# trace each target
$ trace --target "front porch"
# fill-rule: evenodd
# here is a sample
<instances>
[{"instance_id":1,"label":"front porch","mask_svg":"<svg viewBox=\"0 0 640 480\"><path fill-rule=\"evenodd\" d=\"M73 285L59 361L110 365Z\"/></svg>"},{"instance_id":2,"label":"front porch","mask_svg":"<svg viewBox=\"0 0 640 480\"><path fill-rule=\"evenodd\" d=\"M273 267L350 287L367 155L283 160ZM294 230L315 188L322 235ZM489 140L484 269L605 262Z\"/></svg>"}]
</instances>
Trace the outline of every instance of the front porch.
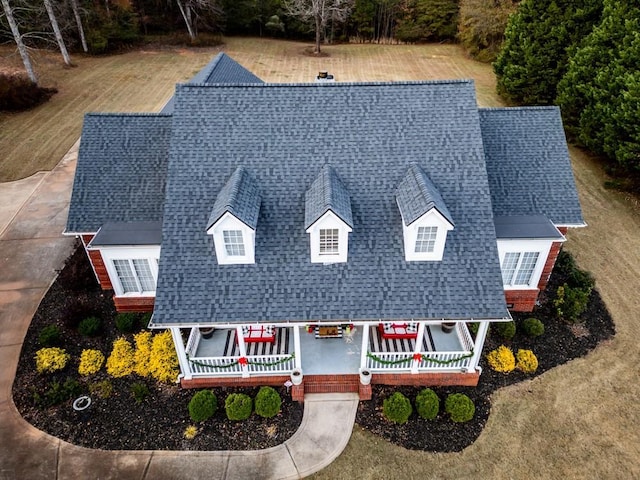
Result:
<instances>
[{"instance_id":1,"label":"front porch","mask_svg":"<svg viewBox=\"0 0 640 480\"><path fill-rule=\"evenodd\" d=\"M441 322L415 322L415 332L411 338L385 338L379 327L380 322L365 322L339 325L342 331L339 337L319 337L316 329L301 325L276 326L268 341L247 341L247 326L216 328L211 338L203 338L198 327L191 328L186 345L178 328L172 328L182 371L182 383L187 386L231 384L283 384L296 369L300 371L305 380L320 383L325 379L330 383L343 378L352 384L361 371L369 371L372 383L415 384L457 384L469 385L479 373L478 363L489 322L479 322L478 333L473 338L463 320L455 323L450 334L443 331Z\"/></svg>"}]
</instances>

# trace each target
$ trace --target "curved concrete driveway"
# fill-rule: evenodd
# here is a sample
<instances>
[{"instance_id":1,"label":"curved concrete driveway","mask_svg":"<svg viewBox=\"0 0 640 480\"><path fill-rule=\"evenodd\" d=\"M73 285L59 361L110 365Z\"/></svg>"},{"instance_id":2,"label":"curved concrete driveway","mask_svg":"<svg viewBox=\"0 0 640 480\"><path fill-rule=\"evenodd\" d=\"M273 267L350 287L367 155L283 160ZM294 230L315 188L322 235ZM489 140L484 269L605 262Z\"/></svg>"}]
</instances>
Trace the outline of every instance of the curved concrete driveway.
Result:
<instances>
[{"instance_id":1,"label":"curved concrete driveway","mask_svg":"<svg viewBox=\"0 0 640 480\"><path fill-rule=\"evenodd\" d=\"M301 478L325 467L341 453L350 438L358 403L357 394L341 394L307 395L301 428L284 444L267 450L237 452L100 451L75 446L37 430L21 418L12 401L11 389L23 340L32 317L40 301L73 248L73 239L61 237L66 220L78 144L76 144L53 171L40 173L20 181L0 184L0 480L27 479L202 479L288 479Z\"/></svg>"}]
</instances>

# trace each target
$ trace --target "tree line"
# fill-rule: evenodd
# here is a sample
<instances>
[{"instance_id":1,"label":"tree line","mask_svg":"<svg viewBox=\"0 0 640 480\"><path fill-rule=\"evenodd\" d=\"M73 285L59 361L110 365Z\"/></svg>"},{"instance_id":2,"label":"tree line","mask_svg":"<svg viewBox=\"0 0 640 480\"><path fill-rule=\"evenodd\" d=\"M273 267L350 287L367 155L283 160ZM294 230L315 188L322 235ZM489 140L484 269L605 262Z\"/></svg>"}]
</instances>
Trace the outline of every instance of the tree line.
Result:
<instances>
[{"instance_id":1,"label":"tree line","mask_svg":"<svg viewBox=\"0 0 640 480\"><path fill-rule=\"evenodd\" d=\"M81 46L92 53L102 53L119 49L138 41L142 35L188 33L191 43L199 43L200 33L261 36L294 39L316 39L316 50L321 44L347 41L385 43L404 42L408 43L452 41L459 39L472 55L484 61L493 61L500 45L508 15L514 11L520 0L55 0L2 0L3 8L0 12L0 38L6 41L17 36L9 24L12 16L22 40L28 46L39 46L44 42L56 42L61 49L78 50ZM60 46L60 38L64 41L65 47Z\"/></svg>"},{"instance_id":2,"label":"tree line","mask_svg":"<svg viewBox=\"0 0 640 480\"><path fill-rule=\"evenodd\" d=\"M606 158L613 169L638 178L640 174L640 5L637 0L524 0L516 13L509 20L505 35L504 45L494 65L499 93L511 103L529 105L559 104L568 134L577 143Z\"/></svg>"}]
</instances>

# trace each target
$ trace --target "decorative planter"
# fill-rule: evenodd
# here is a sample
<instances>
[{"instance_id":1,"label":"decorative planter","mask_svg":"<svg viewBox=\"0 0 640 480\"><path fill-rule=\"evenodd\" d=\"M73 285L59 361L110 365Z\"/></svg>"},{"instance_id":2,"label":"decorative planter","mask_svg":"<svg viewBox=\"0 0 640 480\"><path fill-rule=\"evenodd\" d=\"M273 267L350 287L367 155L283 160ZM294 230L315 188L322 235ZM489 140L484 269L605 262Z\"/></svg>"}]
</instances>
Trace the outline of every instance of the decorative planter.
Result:
<instances>
[{"instance_id":1,"label":"decorative planter","mask_svg":"<svg viewBox=\"0 0 640 480\"><path fill-rule=\"evenodd\" d=\"M369 385L371 381L372 376L370 371L366 369L361 369L359 373L360 379L360 383L363 385Z\"/></svg>"},{"instance_id":2,"label":"decorative planter","mask_svg":"<svg viewBox=\"0 0 640 480\"><path fill-rule=\"evenodd\" d=\"M297 368L295 368L291 373L291 380L294 386L295 385L299 385L301 384L303 379L303 375L301 370Z\"/></svg>"},{"instance_id":3,"label":"decorative planter","mask_svg":"<svg viewBox=\"0 0 640 480\"><path fill-rule=\"evenodd\" d=\"M213 335L215 328L213 327L207 327L203 328L200 328L199 330L202 337L202 338L207 339L211 338Z\"/></svg>"},{"instance_id":4,"label":"decorative planter","mask_svg":"<svg viewBox=\"0 0 640 480\"><path fill-rule=\"evenodd\" d=\"M441 328L444 333L450 333L454 330L455 326L455 322L445 322L441 324Z\"/></svg>"}]
</instances>

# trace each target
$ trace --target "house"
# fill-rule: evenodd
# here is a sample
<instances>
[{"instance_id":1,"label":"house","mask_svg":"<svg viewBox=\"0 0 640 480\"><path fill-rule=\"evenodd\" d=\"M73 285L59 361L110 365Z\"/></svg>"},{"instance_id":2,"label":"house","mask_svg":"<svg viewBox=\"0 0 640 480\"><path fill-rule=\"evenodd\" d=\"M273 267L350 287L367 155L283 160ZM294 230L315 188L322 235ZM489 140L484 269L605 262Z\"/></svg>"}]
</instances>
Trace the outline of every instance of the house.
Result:
<instances>
[{"instance_id":1,"label":"house","mask_svg":"<svg viewBox=\"0 0 640 480\"><path fill-rule=\"evenodd\" d=\"M584 226L558 108L478 108L472 81L266 84L222 53L191 82L177 86L174 98L160 114L88 114L85 119L66 233L81 237L102 288L112 289L118 311L153 311L150 328L170 328L176 345L183 386L281 384L291 378L295 399L302 400L305 392L359 391L362 399L370 396L370 384L476 385L480 374L479 362L489 323L511 320L510 311L531 311L548 278L568 228Z\"/></svg>"}]
</instances>

